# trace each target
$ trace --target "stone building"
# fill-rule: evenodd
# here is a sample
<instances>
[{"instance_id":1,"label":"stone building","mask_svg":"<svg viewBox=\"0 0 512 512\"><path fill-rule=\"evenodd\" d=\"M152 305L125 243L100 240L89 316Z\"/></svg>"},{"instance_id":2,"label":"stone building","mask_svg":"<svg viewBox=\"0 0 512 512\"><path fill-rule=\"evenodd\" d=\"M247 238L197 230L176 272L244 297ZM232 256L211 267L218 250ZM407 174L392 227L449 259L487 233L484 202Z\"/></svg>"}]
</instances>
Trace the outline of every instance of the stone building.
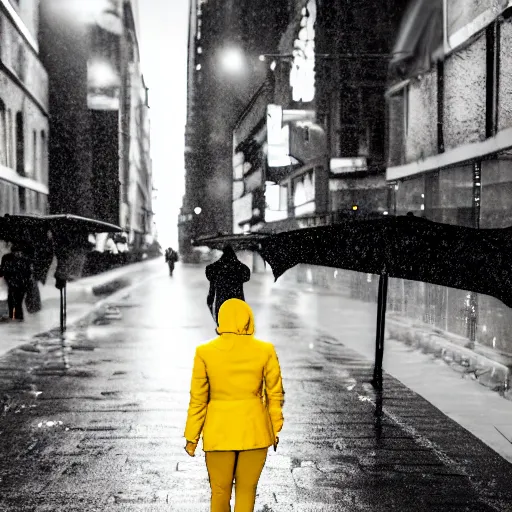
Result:
<instances>
[{"instance_id":1,"label":"stone building","mask_svg":"<svg viewBox=\"0 0 512 512\"><path fill-rule=\"evenodd\" d=\"M278 40L286 21L287 0L256 0L252 2L237 2L233 0L192 0L189 23L189 46L187 118L185 149L185 193L178 224L180 250L185 260L191 251L190 240L198 236L221 232L231 232L232 226L232 131L238 117L254 93L258 90L266 75L265 65L258 58L258 54L275 52Z\"/></svg>"},{"instance_id":2,"label":"stone building","mask_svg":"<svg viewBox=\"0 0 512 512\"><path fill-rule=\"evenodd\" d=\"M405 0L388 1L386 12L381 12L382 2L321 2L317 0L296 0L289 3L289 14L286 27L281 36L277 54L266 56L267 80L254 95L237 121L233 134L233 232L238 233L258 230L275 232L336 222L339 216L357 209L359 214L386 215L389 209L390 191L385 178L385 90L394 35L400 23L400 14L405 8ZM371 13L378 9L378 20Z\"/></svg>"},{"instance_id":3,"label":"stone building","mask_svg":"<svg viewBox=\"0 0 512 512\"><path fill-rule=\"evenodd\" d=\"M506 1L477 2L462 0L412 2L397 39L396 56L392 64L393 79L387 91L389 136L387 179L393 190L393 211L398 215L409 211L436 221L478 228L496 228L512 226L512 89L510 77L512 70L512 57L509 50L512 43L511 9ZM447 331L469 338L471 342L512 356L512 312L496 299L459 290L408 282L401 303L405 313Z\"/></svg>"},{"instance_id":4,"label":"stone building","mask_svg":"<svg viewBox=\"0 0 512 512\"><path fill-rule=\"evenodd\" d=\"M120 225L133 248L138 248L143 244L145 235L151 228L151 206L152 188L149 155L149 134L147 96L140 69L135 4L129 0L107 0L103 2L73 2L65 0L41 0L39 38L41 49L41 58L49 77L49 98L51 136L49 145L51 213L71 213L94 218Z\"/></svg>"},{"instance_id":5,"label":"stone building","mask_svg":"<svg viewBox=\"0 0 512 512\"><path fill-rule=\"evenodd\" d=\"M48 149L49 127L48 100L48 77L40 58L38 39L38 14L39 2L35 0L0 0L0 214L31 213L46 214L48 209Z\"/></svg>"}]
</instances>

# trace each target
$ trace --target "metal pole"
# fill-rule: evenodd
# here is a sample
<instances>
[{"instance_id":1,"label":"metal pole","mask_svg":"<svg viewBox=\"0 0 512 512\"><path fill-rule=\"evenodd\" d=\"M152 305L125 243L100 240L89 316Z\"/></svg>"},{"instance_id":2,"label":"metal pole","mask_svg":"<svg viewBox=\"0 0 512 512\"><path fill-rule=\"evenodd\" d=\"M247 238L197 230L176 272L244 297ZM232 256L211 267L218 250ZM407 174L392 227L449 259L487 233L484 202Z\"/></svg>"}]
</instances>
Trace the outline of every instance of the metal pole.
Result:
<instances>
[{"instance_id":1,"label":"metal pole","mask_svg":"<svg viewBox=\"0 0 512 512\"><path fill-rule=\"evenodd\" d=\"M63 289L64 308L63 309L63 317L64 331L66 331L67 327L67 286L65 285Z\"/></svg>"},{"instance_id":2,"label":"metal pole","mask_svg":"<svg viewBox=\"0 0 512 512\"><path fill-rule=\"evenodd\" d=\"M382 389L382 367L384 348L385 320L387 299L388 281L388 277L387 273L382 273L379 278L378 300L377 317L376 344L375 359L374 372L372 382L372 386L380 390Z\"/></svg>"},{"instance_id":3,"label":"metal pole","mask_svg":"<svg viewBox=\"0 0 512 512\"><path fill-rule=\"evenodd\" d=\"M60 331L61 335L65 332L66 328L66 311L67 307L66 294L66 285L60 289Z\"/></svg>"},{"instance_id":4,"label":"metal pole","mask_svg":"<svg viewBox=\"0 0 512 512\"><path fill-rule=\"evenodd\" d=\"M60 333L63 334L64 332L64 297L63 288L61 288L60 291Z\"/></svg>"}]
</instances>

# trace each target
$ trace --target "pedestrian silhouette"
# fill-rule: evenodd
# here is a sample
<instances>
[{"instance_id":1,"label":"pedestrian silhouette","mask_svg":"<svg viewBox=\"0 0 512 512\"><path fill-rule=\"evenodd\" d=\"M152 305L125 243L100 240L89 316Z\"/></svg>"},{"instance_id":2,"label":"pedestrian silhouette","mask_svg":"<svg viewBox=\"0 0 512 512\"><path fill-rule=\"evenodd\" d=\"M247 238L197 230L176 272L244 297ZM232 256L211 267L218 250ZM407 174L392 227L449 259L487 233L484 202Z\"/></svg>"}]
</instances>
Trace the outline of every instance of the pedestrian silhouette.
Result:
<instances>
[{"instance_id":1,"label":"pedestrian silhouette","mask_svg":"<svg viewBox=\"0 0 512 512\"><path fill-rule=\"evenodd\" d=\"M249 281L250 277L250 271L249 267L238 260L232 246L226 245L223 249L223 254L221 258L215 262L207 266L205 270L206 277L210 283L209 292L207 298L207 305L215 321L218 322L218 315L221 305L228 299L235 298L245 300L243 288L243 283Z\"/></svg>"},{"instance_id":2,"label":"pedestrian silhouette","mask_svg":"<svg viewBox=\"0 0 512 512\"><path fill-rule=\"evenodd\" d=\"M31 261L23 251L23 248L19 245L13 245L10 253L3 256L0 265L0 277L4 277L8 287L8 306L10 319L24 320L23 307L23 301L31 282L32 274L32 268Z\"/></svg>"},{"instance_id":3,"label":"pedestrian silhouette","mask_svg":"<svg viewBox=\"0 0 512 512\"><path fill-rule=\"evenodd\" d=\"M270 445L276 450L284 420L282 410L284 403L284 392L279 361L273 344L256 339L253 313L249 305L238 299L229 299L220 307L219 316L218 337L197 347L194 359L188 413L184 436L186 441L185 450L190 456L194 456L201 434L211 490L211 512L229 511L233 480L235 484L235 511L253 512L257 487Z\"/></svg>"},{"instance_id":4,"label":"pedestrian silhouette","mask_svg":"<svg viewBox=\"0 0 512 512\"><path fill-rule=\"evenodd\" d=\"M167 262L169 269L170 276L173 276L174 268L175 268L175 264L178 260L179 259L178 254L172 247L169 247L165 252L165 261Z\"/></svg>"}]
</instances>

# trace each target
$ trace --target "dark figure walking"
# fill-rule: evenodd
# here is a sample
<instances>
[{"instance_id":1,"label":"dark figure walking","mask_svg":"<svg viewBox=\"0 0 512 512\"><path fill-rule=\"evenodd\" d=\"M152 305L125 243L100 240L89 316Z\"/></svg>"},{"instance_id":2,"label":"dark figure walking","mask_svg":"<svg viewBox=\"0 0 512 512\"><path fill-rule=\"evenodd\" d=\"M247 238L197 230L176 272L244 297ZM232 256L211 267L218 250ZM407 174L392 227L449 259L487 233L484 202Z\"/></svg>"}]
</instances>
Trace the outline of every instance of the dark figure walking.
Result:
<instances>
[{"instance_id":1,"label":"dark figure walking","mask_svg":"<svg viewBox=\"0 0 512 512\"><path fill-rule=\"evenodd\" d=\"M244 283L250 280L250 269L244 264L239 261L233 249L230 245L226 245L223 249L223 254L220 259L206 267L205 272L207 278L210 282L210 286L207 301L208 307L215 321L218 323L218 313L221 306L226 300L233 298L244 300L243 282Z\"/></svg>"},{"instance_id":2,"label":"dark figure walking","mask_svg":"<svg viewBox=\"0 0 512 512\"><path fill-rule=\"evenodd\" d=\"M32 273L32 268L31 261L24 253L21 247L17 246L13 246L10 253L3 256L0 265L0 276L4 278L8 286L8 301L9 315L10 319L24 320L23 307L23 301L31 281Z\"/></svg>"},{"instance_id":3,"label":"dark figure walking","mask_svg":"<svg viewBox=\"0 0 512 512\"><path fill-rule=\"evenodd\" d=\"M165 251L165 261L168 263L170 276L173 276L174 268L175 268L175 264L178 260L179 259L178 254L175 250L170 247Z\"/></svg>"}]
</instances>

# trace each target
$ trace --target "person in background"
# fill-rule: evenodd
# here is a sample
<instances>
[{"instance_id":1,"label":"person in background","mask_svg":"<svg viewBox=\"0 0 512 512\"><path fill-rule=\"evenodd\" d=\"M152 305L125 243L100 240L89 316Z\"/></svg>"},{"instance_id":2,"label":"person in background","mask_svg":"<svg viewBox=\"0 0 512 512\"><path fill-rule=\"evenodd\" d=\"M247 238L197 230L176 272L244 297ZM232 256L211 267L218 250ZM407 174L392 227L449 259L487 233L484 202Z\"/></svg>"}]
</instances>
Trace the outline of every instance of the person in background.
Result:
<instances>
[{"instance_id":1,"label":"person in background","mask_svg":"<svg viewBox=\"0 0 512 512\"><path fill-rule=\"evenodd\" d=\"M235 298L245 301L243 286L244 283L250 280L250 269L246 265L239 261L232 246L226 245L223 249L223 254L221 258L215 262L206 266L205 273L210 285L209 292L207 298L207 305L215 321L217 322L219 310L223 303L228 299Z\"/></svg>"},{"instance_id":2,"label":"person in background","mask_svg":"<svg viewBox=\"0 0 512 512\"><path fill-rule=\"evenodd\" d=\"M169 247L165 252L165 260L167 263L169 267L169 271L171 278L173 275L174 270L175 266L175 263L179 260L178 253L171 247Z\"/></svg>"},{"instance_id":3,"label":"person in background","mask_svg":"<svg viewBox=\"0 0 512 512\"><path fill-rule=\"evenodd\" d=\"M11 248L11 252L3 256L0 265L0 277L4 277L8 287L8 300L9 318L15 320L24 321L23 301L31 282L32 276L32 266L29 257L24 253L23 248L19 245L14 244Z\"/></svg>"},{"instance_id":4,"label":"person in background","mask_svg":"<svg viewBox=\"0 0 512 512\"><path fill-rule=\"evenodd\" d=\"M229 512L233 480L235 484L235 512L253 512L258 482L265 463L269 446L273 446L276 452L284 420L282 410L284 403L284 392L279 361L273 344L256 339L253 312L248 304L238 299L228 299L219 309L219 324L216 330L218 337L196 348L192 374L189 406L184 435L186 441L185 450L193 458L201 435L211 490L211 512Z\"/></svg>"}]
</instances>

